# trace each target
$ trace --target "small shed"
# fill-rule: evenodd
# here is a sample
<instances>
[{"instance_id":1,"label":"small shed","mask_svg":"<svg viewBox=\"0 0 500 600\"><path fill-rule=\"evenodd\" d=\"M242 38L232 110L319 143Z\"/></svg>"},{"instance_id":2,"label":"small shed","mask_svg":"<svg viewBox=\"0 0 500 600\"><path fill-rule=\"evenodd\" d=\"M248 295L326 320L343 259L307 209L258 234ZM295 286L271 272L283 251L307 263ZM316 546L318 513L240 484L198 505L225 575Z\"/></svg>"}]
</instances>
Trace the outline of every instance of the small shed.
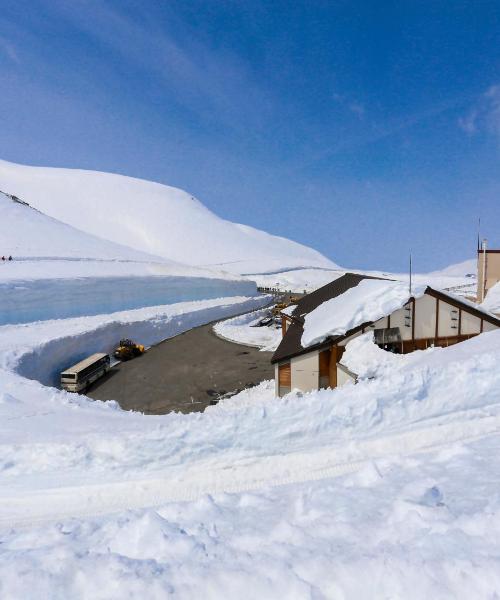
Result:
<instances>
[{"instance_id":1,"label":"small shed","mask_svg":"<svg viewBox=\"0 0 500 600\"><path fill-rule=\"evenodd\" d=\"M408 284L387 279L351 273L346 274L300 299L294 308L282 313L282 340L271 360L275 367L276 392L280 397L295 388L305 392L323 388L334 388L356 377L341 362L346 343L367 331L374 331L374 342L386 350L397 353L406 353L434 346L448 346L468 339L483 332L490 331L500 327L500 319L464 299L426 286L415 286L410 294Z\"/></svg>"}]
</instances>

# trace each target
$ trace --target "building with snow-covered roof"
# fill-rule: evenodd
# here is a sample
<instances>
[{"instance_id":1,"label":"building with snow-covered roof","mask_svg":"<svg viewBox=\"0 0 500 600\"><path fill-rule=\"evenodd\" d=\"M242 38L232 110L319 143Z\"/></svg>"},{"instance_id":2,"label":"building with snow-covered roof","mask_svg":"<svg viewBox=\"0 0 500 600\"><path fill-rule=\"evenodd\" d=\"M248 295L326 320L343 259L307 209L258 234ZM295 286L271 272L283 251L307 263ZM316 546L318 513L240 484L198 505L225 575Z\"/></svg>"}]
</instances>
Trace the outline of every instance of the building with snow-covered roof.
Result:
<instances>
[{"instance_id":1,"label":"building with snow-covered roof","mask_svg":"<svg viewBox=\"0 0 500 600\"><path fill-rule=\"evenodd\" d=\"M500 281L499 281L489 289L484 301L482 302L481 307L486 310L500 317Z\"/></svg>"},{"instance_id":2,"label":"building with snow-covered roof","mask_svg":"<svg viewBox=\"0 0 500 600\"><path fill-rule=\"evenodd\" d=\"M357 377L341 363L346 344L357 336L373 330L375 343L390 352L405 353L434 346L448 346L500 327L500 320L488 311L465 300L425 285L414 286L410 292L408 283L352 273L348 273L300 299L292 311L282 312L283 337L271 360L275 367L276 392L280 397L294 389L310 391L322 388L333 388Z\"/></svg>"},{"instance_id":3,"label":"building with snow-covered roof","mask_svg":"<svg viewBox=\"0 0 500 600\"><path fill-rule=\"evenodd\" d=\"M477 266L477 300L479 303L483 303L491 288L493 288L500 280L500 249L486 249L486 240L484 240L481 248L478 249Z\"/></svg>"}]
</instances>

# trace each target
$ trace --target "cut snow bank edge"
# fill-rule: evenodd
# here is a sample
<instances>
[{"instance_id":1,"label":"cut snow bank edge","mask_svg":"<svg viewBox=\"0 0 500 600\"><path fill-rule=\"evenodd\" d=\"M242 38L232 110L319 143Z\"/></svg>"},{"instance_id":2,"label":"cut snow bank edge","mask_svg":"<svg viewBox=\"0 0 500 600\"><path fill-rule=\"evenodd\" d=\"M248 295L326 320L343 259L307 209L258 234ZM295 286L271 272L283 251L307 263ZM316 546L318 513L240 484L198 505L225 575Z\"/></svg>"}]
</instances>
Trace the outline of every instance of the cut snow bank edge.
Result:
<instances>
[{"instance_id":1,"label":"cut snow bank edge","mask_svg":"<svg viewBox=\"0 0 500 600\"><path fill-rule=\"evenodd\" d=\"M61 370L95 352L111 352L119 339L126 337L134 338L146 345L151 345L217 319L227 317L261 307L269 302L269 296L257 296L251 297L237 296L159 306L95 316L0 327L0 355L3 367L16 372L23 377L36 380L44 385L57 386ZM13 346L13 340L17 340L18 344Z\"/></svg>"},{"instance_id":2,"label":"cut snow bank edge","mask_svg":"<svg viewBox=\"0 0 500 600\"><path fill-rule=\"evenodd\" d=\"M136 277L87 277L68 279L42 279L36 280L0 282L0 325L19 323L28 323L39 320L60 319L83 316L106 314L145 307L160 306L181 302L235 296L250 296L256 293L255 283L250 281L201 277L161 276L153 276Z\"/></svg>"}]
</instances>

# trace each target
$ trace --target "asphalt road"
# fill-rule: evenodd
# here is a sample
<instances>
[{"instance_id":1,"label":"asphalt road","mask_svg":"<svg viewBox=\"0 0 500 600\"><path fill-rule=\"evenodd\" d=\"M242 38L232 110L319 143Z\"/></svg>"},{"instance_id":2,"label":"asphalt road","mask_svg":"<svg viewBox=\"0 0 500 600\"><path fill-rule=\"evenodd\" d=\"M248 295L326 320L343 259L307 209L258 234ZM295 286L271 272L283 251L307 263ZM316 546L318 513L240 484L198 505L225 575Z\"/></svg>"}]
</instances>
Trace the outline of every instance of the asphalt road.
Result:
<instances>
[{"instance_id":1,"label":"asphalt road","mask_svg":"<svg viewBox=\"0 0 500 600\"><path fill-rule=\"evenodd\" d=\"M274 378L274 371L270 362L271 352L261 352L256 348L240 345L220 339L212 331L212 323L191 330L160 343L138 358L117 365L104 377L94 383L89 389L86 395L94 399L105 400L116 400L123 409L140 411L149 414L163 414L173 411L187 412L202 411L218 396L253 386L264 380Z\"/></svg>"}]
</instances>

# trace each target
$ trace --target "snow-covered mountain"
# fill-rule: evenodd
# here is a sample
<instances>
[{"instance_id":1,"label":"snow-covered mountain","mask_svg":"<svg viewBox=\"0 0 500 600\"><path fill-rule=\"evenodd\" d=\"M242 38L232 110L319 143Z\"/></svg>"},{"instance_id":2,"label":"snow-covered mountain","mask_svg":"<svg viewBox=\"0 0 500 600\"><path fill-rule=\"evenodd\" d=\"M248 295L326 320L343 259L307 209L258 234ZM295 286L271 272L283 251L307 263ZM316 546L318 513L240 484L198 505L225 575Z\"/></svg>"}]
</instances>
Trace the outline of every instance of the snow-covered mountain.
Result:
<instances>
[{"instance_id":1,"label":"snow-covered mountain","mask_svg":"<svg viewBox=\"0 0 500 600\"><path fill-rule=\"evenodd\" d=\"M16 198L0 192L0 255L12 255L16 258L49 258L94 259L148 261L160 259L135 250L86 233L46 215Z\"/></svg>"},{"instance_id":2,"label":"snow-covered mountain","mask_svg":"<svg viewBox=\"0 0 500 600\"><path fill-rule=\"evenodd\" d=\"M0 190L17 196L48 215L87 233L147 253L190 265L215 267L235 273L260 273L300 267L315 267L336 268L335 264L315 250L281 237L277 237L245 225L232 223L217 216L185 191L156 183L114 174L81 170L23 166L0 160Z\"/></svg>"}]
</instances>

